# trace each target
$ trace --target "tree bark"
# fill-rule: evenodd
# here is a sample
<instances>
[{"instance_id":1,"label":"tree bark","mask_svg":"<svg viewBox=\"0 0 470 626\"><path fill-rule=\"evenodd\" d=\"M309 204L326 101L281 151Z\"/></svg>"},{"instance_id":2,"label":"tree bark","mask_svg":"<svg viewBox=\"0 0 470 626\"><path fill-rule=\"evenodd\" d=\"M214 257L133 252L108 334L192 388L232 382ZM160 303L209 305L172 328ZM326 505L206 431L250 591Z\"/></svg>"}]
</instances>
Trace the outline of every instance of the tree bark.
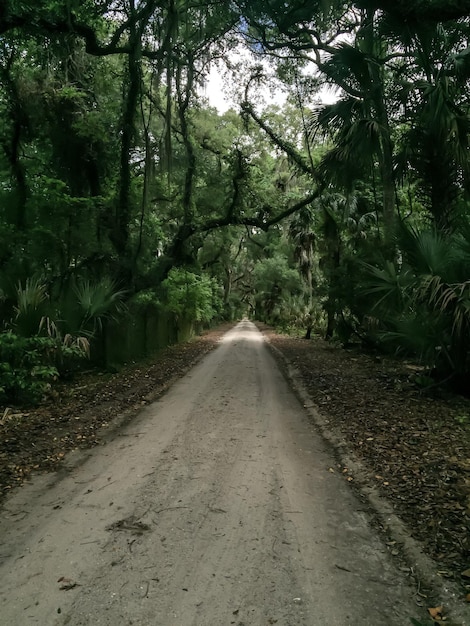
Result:
<instances>
[{"instance_id":1,"label":"tree bark","mask_svg":"<svg viewBox=\"0 0 470 626\"><path fill-rule=\"evenodd\" d=\"M127 58L127 71L125 79L126 91L121 127L122 131L120 154L120 174L118 195L114 217L114 222L110 237L112 243L119 258L122 273L128 276L131 272L129 242L129 226L131 214L131 183L132 179L131 156L135 135L135 120L141 84L141 71L142 43L141 38L143 26L138 27L133 22L129 34L130 51ZM134 0L131 4L131 13L135 12Z\"/></svg>"},{"instance_id":2,"label":"tree bark","mask_svg":"<svg viewBox=\"0 0 470 626\"><path fill-rule=\"evenodd\" d=\"M22 130L26 127L27 123L15 80L11 73L14 57L12 53L7 62L5 67L1 68L1 78L6 88L7 99L9 108L9 115L11 123L11 136L3 141L3 147L6 158L10 167L11 176L16 192L16 201L14 204L14 215L12 221L18 229L22 231L25 227L26 203L29 195L29 191L24 167L20 157L21 148Z\"/></svg>"}]
</instances>

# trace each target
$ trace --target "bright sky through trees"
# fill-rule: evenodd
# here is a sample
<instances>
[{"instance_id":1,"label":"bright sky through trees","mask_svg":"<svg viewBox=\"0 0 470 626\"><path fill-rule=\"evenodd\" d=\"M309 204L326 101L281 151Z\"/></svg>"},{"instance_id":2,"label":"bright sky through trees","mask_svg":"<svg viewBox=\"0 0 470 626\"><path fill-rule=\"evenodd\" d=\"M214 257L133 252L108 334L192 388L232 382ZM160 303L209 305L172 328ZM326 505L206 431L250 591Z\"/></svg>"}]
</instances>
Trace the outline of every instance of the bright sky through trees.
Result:
<instances>
[{"instance_id":1,"label":"bright sky through trees","mask_svg":"<svg viewBox=\"0 0 470 626\"><path fill-rule=\"evenodd\" d=\"M237 104L231 94L232 86L229 82L215 66L209 74L209 79L204 90L202 92L205 97L207 97L210 105L218 110L219 113L223 113L231 108L237 108ZM274 104L282 105L286 101L287 93L280 88L274 93L267 89L264 92L265 105ZM337 99L335 95L332 91L323 88L318 95L322 103L327 104L333 103Z\"/></svg>"}]
</instances>

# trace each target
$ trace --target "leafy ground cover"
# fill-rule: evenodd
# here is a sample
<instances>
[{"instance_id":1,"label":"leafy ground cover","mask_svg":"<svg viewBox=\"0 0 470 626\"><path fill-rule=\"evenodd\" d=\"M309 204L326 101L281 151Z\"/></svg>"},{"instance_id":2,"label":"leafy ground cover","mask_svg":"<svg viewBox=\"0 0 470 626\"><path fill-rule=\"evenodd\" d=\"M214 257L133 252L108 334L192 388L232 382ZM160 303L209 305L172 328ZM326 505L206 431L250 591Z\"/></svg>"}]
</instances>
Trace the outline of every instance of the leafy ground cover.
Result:
<instances>
[{"instance_id":1,"label":"leafy ground cover","mask_svg":"<svg viewBox=\"0 0 470 626\"><path fill-rule=\"evenodd\" d=\"M413 380L420 372L414 365L403 361L339 348L318 339L304 340L277 334L271 329L260 326L270 343L294 365L310 396L321 412L342 434L351 450L361 459L371 478L424 547L425 551L437 561L442 575L456 580L465 586L470 583L470 409L470 402L458 396L446 395L437 389L421 390ZM129 420L144 405L156 398L176 378L183 375L194 362L213 348L230 324L210 331L192 341L168 348L151 361L127 367L115 374L83 373L73 383L63 384L36 409L20 411L5 407L0 409L0 488L2 496L21 484L35 471L52 471L58 469L69 451L100 445L115 424L117 416L125 415Z\"/></svg>"}]
</instances>

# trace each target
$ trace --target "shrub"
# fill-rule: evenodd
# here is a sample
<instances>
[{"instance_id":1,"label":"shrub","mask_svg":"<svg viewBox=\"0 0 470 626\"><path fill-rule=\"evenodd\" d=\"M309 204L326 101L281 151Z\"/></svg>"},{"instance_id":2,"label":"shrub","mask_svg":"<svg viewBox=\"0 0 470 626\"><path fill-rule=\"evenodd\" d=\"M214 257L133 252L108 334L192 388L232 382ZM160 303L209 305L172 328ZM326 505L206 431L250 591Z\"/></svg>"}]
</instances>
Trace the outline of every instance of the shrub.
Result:
<instances>
[{"instance_id":1,"label":"shrub","mask_svg":"<svg viewBox=\"0 0 470 626\"><path fill-rule=\"evenodd\" d=\"M52 383L59 378L59 368L63 368L65 363L72 359L83 358L84 354L83 349L77 345L72 345L49 336L22 337L10 331L0 334L0 402L15 404L33 404L38 402L51 387Z\"/></svg>"},{"instance_id":2,"label":"shrub","mask_svg":"<svg viewBox=\"0 0 470 626\"><path fill-rule=\"evenodd\" d=\"M375 301L370 311L382 323L382 332L378 335L383 341L417 355L442 379L452 377L458 385L468 380L470 369L469 351L470 347L470 255L469 239L459 234L440 233L432 230L419 230L403 226L399 239L401 258L394 263L388 261L380 267L366 266L368 278L364 292Z\"/></svg>"},{"instance_id":3,"label":"shrub","mask_svg":"<svg viewBox=\"0 0 470 626\"><path fill-rule=\"evenodd\" d=\"M165 295L164 305L167 311L174 313L178 318L193 322L210 322L220 311L222 306L219 287L216 280L205 275L199 275L181 268L172 268L162 285Z\"/></svg>"},{"instance_id":4,"label":"shrub","mask_svg":"<svg viewBox=\"0 0 470 626\"><path fill-rule=\"evenodd\" d=\"M13 404L23 403L28 404L37 402L50 387L51 383L58 377L58 372L56 367L48 363L56 344L51 338L39 337L24 338L10 332L0 334L0 401Z\"/></svg>"}]
</instances>

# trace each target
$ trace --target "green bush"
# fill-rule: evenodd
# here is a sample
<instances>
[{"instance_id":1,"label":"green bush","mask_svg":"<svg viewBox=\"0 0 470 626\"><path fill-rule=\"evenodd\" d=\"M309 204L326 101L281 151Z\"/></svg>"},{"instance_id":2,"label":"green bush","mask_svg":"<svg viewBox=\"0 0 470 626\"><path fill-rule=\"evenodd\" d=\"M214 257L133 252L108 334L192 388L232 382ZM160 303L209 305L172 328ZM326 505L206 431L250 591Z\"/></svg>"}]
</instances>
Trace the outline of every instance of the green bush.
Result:
<instances>
[{"instance_id":1,"label":"green bush","mask_svg":"<svg viewBox=\"0 0 470 626\"><path fill-rule=\"evenodd\" d=\"M0 335L0 402L5 403L36 403L50 387L51 383L58 377L58 371L56 367L50 364L51 354L55 348L55 343L51 338L39 337L25 338L9 332Z\"/></svg>"},{"instance_id":2,"label":"green bush","mask_svg":"<svg viewBox=\"0 0 470 626\"><path fill-rule=\"evenodd\" d=\"M209 277L203 274L199 275L181 268L172 268L162 285L164 292L164 306L167 311L175 314L177 318L191 322L209 322L217 316L222 307L220 289L215 279Z\"/></svg>"},{"instance_id":3,"label":"green bush","mask_svg":"<svg viewBox=\"0 0 470 626\"><path fill-rule=\"evenodd\" d=\"M65 363L73 359L83 358L84 352L77 346L66 345L62 342L52 337L35 336L31 337L22 337L12 332L0 333L0 402L15 404L33 404L38 402L50 388L52 383L59 378L59 369L64 367Z\"/></svg>"},{"instance_id":4,"label":"green bush","mask_svg":"<svg viewBox=\"0 0 470 626\"><path fill-rule=\"evenodd\" d=\"M363 292L372 299L371 313L379 320L382 328L377 338L389 345L419 356L434 372L439 379L453 378L455 383L467 387L470 368L470 237L457 233L440 233L434 230L424 229L420 230L402 226L399 238L400 258L394 262L388 261L377 267L370 265L365 266L368 276Z\"/></svg>"}]
</instances>

